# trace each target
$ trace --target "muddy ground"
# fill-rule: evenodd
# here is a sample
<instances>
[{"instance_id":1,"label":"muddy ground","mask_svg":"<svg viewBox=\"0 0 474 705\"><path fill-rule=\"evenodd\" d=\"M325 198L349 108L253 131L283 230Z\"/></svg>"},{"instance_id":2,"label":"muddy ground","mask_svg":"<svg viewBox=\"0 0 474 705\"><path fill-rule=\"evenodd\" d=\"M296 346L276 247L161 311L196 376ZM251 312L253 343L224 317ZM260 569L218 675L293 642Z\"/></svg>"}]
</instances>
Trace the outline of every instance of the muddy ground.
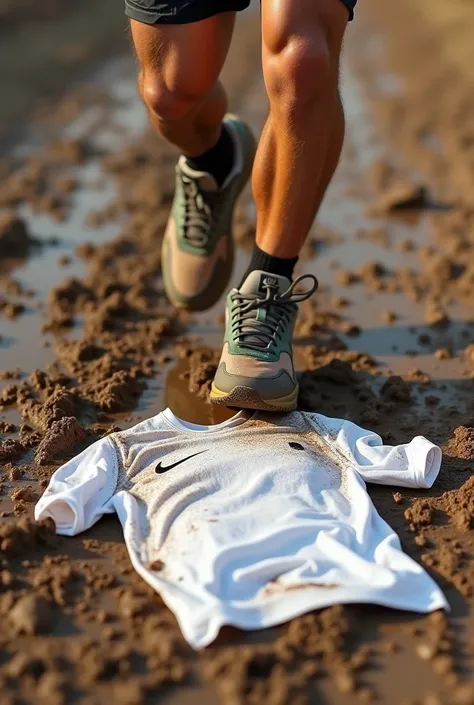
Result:
<instances>
[{"instance_id":1,"label":"muddy ground","mask_svg":"<svg viewBox=\"0 0 474 705\"><path fill-rule=\"evenodd\" d=\"M217 644L196 655L185 645L171 613L130 567L117 518L108 517L84 535L71 539L55 537L52 526L32 523L33 506L55 468L97 438L171 406L179 417L208 424L223 419L206 401L222 337L222 303L198 317L174 312L165 300L160 275L160 243L172 195L175 155L149 131L134 85L135 65L115 2L90 4L45 3L41 14L34 3L0 3L0 53L21 46L14 72L28 65L40 81L6 78L16 88L11 101L0 105L3 153L0 163L0 575L0 691L2 704L197 703L296 705L381 702L387 705L469 705L474 702L474 545L474 318L473 314L474 248L474 7L468 2L365 0L347 36L342 84L348 128L343 159L298 267L316 274L322 286L313 301L302 307L295 340L303 408L348 418L376 430L391 444L421 432L442 445L445 456L440 478L429 493L378 487L370 490L379 511L399 533L406 551L425 566L446 592L452 612L425 617L368 607L335 607L297 619L281 628L245 635L226 629ZM232 105L259 131L267 107L259 67L258 14L243 14L225 72ZM234 280L244 268L253 235L253 207L248 193L237 213L235 236L239 246ZM45 37L60 37L61 51Z\"/></svg>"}]
</instances>

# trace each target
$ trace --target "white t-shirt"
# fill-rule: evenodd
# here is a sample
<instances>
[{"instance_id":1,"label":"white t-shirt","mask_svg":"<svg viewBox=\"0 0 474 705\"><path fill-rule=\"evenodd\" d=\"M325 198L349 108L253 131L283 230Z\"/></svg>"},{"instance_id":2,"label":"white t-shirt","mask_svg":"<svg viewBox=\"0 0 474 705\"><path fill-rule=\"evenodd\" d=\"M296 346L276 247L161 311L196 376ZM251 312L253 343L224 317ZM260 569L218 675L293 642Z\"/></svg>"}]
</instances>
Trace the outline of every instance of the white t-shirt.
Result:
<instances>
[{"instance_id":1,"label":"white t-shirt","mask_svg":"<svg viewBox=\"0 0 474 705\"><path fill-rule=\"evenodd\" d=\"M75 535L89 528L106 513L118 513L133 566L144 579L157 590L177 618L185 639L196 649L212 643L224 623L251 630L279 624L305 612L336 603L372 603L424 613L448 606L444 595L422 567L402 552L398 537L376 511L366 491L365 482L421 488L431 487L440 470L441 450L421 435L406 445L384 446L380 437L347 421L299 411L284 415L242 412L223 424L207 427L182 422L169 409L131 428L102 439L56 471L35 510L36 520L52 516L59 534Z\"/></svg>"}]
</instances>

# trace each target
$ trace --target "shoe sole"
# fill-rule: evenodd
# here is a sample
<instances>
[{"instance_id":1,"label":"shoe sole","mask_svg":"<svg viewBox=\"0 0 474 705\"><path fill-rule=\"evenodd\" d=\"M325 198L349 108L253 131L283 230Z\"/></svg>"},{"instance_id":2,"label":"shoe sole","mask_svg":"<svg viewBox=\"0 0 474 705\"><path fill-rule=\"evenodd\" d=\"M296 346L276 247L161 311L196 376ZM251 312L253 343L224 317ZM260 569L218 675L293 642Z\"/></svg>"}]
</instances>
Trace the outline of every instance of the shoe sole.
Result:
<instances>
[{"instance_id":1,"label":"shoe sole","mask_svg":"<svg viewBox=\"0 0 474 705\"><path fill-rule=\"evenodd\" d=\"M165 269L162 269L164 287L168 299L175 308L197 312L208 310L219 300L226 288L232 275L234 260L233 216L230 229L223 237L227 237L228 251L229 255L226 261L220 265L218 272L219 283L212 280L206 291L193 298L185 299L179 296L174 290L173 284L166 275ZM248 144L247 148L253 155L247 168L243 171L240 185L234 200L233 211L242 192L249 181L252 171L257 144L250 126L246 126L248 134ZM167 262L167 241L165 237L162 244L161 259L162 263ZM229 113L227 117L233 119L239 119L234 115Z\"/></svg>"},{"instance_id":2,"label":"shoe sole","mask_svg":"<svg viewBox=\"0 0 474 705\"><path fill-rule=\"evenodd\" d=\"M297 384L293 392L286 396L269 400L262 399L256 391L250 387L240 386L236 386L229 392L224 392L218 389L213 382L211 389L210 396L211 403L224 406L278 412L288 412L296 409L299 388Z\"/></svg>"}]
</instances>

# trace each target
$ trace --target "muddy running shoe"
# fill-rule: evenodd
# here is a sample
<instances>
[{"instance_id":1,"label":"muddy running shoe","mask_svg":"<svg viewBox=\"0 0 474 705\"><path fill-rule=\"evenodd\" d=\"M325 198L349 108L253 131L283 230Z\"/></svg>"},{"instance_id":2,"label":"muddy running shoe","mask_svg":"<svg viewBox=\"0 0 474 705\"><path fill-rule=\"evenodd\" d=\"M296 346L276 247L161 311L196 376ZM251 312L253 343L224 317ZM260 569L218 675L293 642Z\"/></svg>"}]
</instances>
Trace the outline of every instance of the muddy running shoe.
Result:
<instances>
[{"instance_id":1,"label":"muddy running shoe","mask_svg":"<svg viewBox=\"0 0 474 705\"><path fill-rule=\"evenodd\" d=\"M198 311L210 308L220 297L227 287L232 272L234 251L231 228L234 207L238 197L250 176L255 152L255 143L252 133L246 124L234 116L228 115L224 121L234 141L236 158L234 167L220 190L211 174L191 170L184 157L180 158L176 170L175 196L162 247L162 268L165 290L170 301L177 307Z\"/></svg>"},{"instance_id":2,"label":"muddy running shoe","mask_svg":"<svg viewBox=\"0 0 474 705\"><path fill-rule=\"evenodd\" d=\"M293 366L291 341L297 313L297 304L312 295L318 286L316 278L309 274L298 278L292 283L285 277L254 270L248 276L239 290L234 289L228 294L226 310L226 330L222 355L213 383L210 396L213 403L229 406L274 411L291 411L297 406L298 387ZM300 293L295 292L296 284L309 279L312 284L307 291Z\"/></svg>"}]
</instances>

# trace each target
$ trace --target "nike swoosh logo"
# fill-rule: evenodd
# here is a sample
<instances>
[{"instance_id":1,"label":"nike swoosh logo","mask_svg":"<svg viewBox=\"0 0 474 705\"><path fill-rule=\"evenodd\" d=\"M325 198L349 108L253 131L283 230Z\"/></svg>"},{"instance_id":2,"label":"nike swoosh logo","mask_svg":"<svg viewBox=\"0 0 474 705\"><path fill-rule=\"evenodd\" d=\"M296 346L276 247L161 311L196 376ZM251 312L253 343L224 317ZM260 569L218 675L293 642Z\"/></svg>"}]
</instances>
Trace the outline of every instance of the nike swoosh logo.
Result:
<instances>
[{"instance_id":1,"label":"nike swoosh logo","mask_svg":"<svg viewBox=\"0 0 474 705\"><path fill-rule=\"evenodd\" d=\"M157 465L154 471L159 474L163 473L177 466L182 463L207 451L208 449L195 453L172 464L163 467L161 460Z\"/></svg>"}]
</instances>

